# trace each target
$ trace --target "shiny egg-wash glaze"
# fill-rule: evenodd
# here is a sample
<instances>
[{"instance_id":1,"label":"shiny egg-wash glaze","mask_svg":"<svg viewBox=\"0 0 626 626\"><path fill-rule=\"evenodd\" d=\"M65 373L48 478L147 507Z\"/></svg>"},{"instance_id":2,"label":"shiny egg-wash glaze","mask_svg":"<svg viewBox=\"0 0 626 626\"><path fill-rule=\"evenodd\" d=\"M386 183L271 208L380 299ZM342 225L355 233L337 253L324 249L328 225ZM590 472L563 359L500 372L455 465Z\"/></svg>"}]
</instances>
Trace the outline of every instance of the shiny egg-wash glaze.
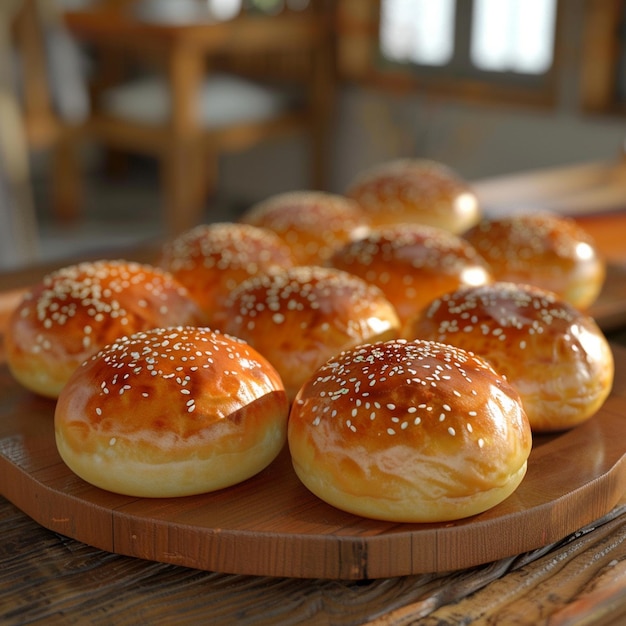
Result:
<instances>
[{"instance_id":1,"label":"shiny egg-wash glaze","mask_svg":"<svg viewBox=\"0 0 626 626\"><path fill-rule=\"evenodd\" d=\"M159 264L173 274L188 290L207 316L209 325L214 328L221 328L223 322L222 313L223 306L231 291L239 284L252 276L276 267L292 267L294 260L290 248L274 232L246 224L238 224L227 222L200 225L178 236L163 247Z\"/></svg>"},{"instance_id":2,"label":"shiny egg-wash glaze","mask_svg":"<svg viewBox=\"0 0 626 626\"><path fill-rule=\"evenodd\" d=\"M288 424L288 440L295 471L305 485L317 496L336 507L365 517L400 522L434 522L458 519L476 514L494 506L513 493L524 477L531 448L531 431L517 391L483 359L454 347L434 342L397 340L359 346L330 360L302 387L293 404Z\"/></svg>"},{"instance_id":3,"label":"shiny egg-wash glaze","mask_svg":"<svg viewBox=\"0 0 626 626\"><path fill-rule=\"evenodd\" d=\"M380 288L395 307L404 326L436 297L465 285L482 285L492 281L491 268L466 240L443 229L417 224L403 224L374 229L367 236L344 245L330 258L329 265L358 276Z\"/></svg>"},{"instance_id":4,"label":"shiny egg-wash glaze","mask_svg":"<svg viewBox=\"0 0 626 626\"><path fill-rule=\"evenodd\" d=\"M244 342L204 328L174 327L138 333L109 345L76 370L60 394L55 410L55 434L59 453L71 470L90 483L113 492L142 497L170 497L203 493L235 484L259 472L277 456L285 444L288 403L280 376L267 361Z\"/></svg>"},{"instance_id":5,"label":"shiny egg-wash glaze","mask_svg":"<svg viewBox=\"0 0 626 626\"><path fill-rule=\"evenodd\" d=\"M477 197L470 185L448 166L432 160L415 158L393 160L376 165L358 174L349 186L346 195L360 204L374 228L383 225L406 223L416 223L429 225L445 229L456 234L462 233L477 223L481 217L482 211Z\"/></svg>"},{"instance_id":6,"label":"shiny egg-wash glaze","mask_svg":"<svg viewBox=\"0 0 626 626\"><path fill-rule=\"evenodd\" d=\"M256 276L241 284L232 294L226 309L225 331L245 340L267 358L280 373L290 400L294 397L301 385L329 358L344 350L366 342L396 338L399 331L399 319L393 306L379 289L356 276L331 268L301 266Z\"/></svg>"},{"instance_id":7,"label":"shiny egg-wash glaze","mask_svg":"<svg viewBox=\"0 0 626 626\"><path fill-rule=\"evenodd\" d=\"M604 283L606 272L605 262L590 235L571 218L544 212L529 212L521 214L498 218L484 219L464 236L485 259L490 264L495 280L531 284L552 291L577 308L586 309L597 299Z\"/></svg>"},{"instance_id":8,"label":"shiny egg-wash glaze","mask_svg":"<svg viewBox=\"0 0 626 626\"><path fill-rule=\"evenodd\" d=\"M122 260L101 260L68 266L51 273L29 291L13 313L6 336L7 363L16 379L27 388L45 396L56 397L75 369L84 361L104 346L120 337L152 328L182 324L197 325L205 322L205 316L185 288L170 274L158 268Z\"/></svg>"},{"instance_id":9,"label":"shiny egg-wash glaze","mask_svg":"<svg viewBox=\"0 0 626 626\"><path fill-rule=\"evenodd\" d=\"M613 354L608 342L594 320L551 292L527 285L497 282L486 286L460 289L435 300L427 310L413 324L412 336L449 343L483 356L519 390L533 430L539 432L562 430L576 425L591 417L604 402L612 387L614 372Z\"/></svg>"},{"instance_id":10,"label":"shiny egg-wash glaze","mask_svg":"<svg viewBox=\"0 0 626 626\"><path fill-rule=\"evenodd\" d=\"M240 217L239 221L272 230L288 244L298 265L323 265L334 251L349 241L365 235L369 229L369 221L358 203L344 196L318 191L291 191L272 196L254 205Z\"/></svg>"}]
</instances>

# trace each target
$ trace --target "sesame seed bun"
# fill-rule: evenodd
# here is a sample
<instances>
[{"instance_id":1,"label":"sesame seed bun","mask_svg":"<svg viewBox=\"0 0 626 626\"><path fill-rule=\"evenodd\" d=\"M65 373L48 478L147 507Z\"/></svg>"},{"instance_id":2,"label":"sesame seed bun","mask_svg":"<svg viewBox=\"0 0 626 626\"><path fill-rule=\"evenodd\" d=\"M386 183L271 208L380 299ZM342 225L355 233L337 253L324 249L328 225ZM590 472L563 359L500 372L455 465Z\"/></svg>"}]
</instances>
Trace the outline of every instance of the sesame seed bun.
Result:
<instances>
[{"instance_id":1,"label":"sesame seed bun","mask_svg":"<svg viewBox=\"0 0 626 626\"><path fill-rule=\"evenodd\" d=\"M482 355L518 389L532 428L534 432L548 432L570 428L590 418L601 406L610 392L614 375L614 360L609 344L594 320L551 292L527 285L497 282L483 287L459 289L436 300L413 325L412 337L445 342Z\"/></svg>"},{"instance_id":2,"label":"sesame seed bun","mask_svg":"<svg viewBox=\"0 0 626 626\"><path fill-rule=\"evenodd\" d=\"M211 491L243 481L266 467L278 454L285 444L288 403L279 376L266 360L244 343L205 328L175 327L138 333L107 346L75 371L58 399L55 414L56 443L62 459L79 476L91 484L114 492L141 497L175 497Z\"/></svg>"},{"instance_id":3,"label":"sesame seed bun","mask_svg":"<svg viewBox=\"0 0 626 626\"><path fill-rule=\"evenodd\" d=\"M41 395L56 398L74 370L84 361L105 345L122 336L157 327L181 324L197 325L205 321L203 313L184 287L168 273L158 268L122 260L99 260L64 267L46 276L40 283L29 290L11 316L5 336L7 364L14 377L25 387Z\"/></svg>"},{"instance_id":4,"label":"sesame seed bun","mask_svg":"<svg viewBox=\"0 0 626 626\"><path fill-rule=\"evenodd\" d=\"M347 189L346 196L356 201L363 209L373 227L390 224L403 223L421 223L441 228L457 234L464 232L478 222L481 216L481 211L478 200L470 185L448 166L428 159L409 158L394 160L377 165L359 174Z\"/></svg>"},{"instance_id":5,"label":"sesame seed bun","mask_svg":"<svg viewBox=\"0 0 626 626\"><path fill-rule=\"evenodd\" d=\"M242 283L232 294L226 308L226 331L247 341L269 360L281 375L288 396L291 400L305 380L327 359L344 350L364 342L395 338L398 334L399 321L394 308L380 290L357 277L331 268L300 266L260 275Z\"/></svg>"},{"instance_id":6,"label":"sesame seed bun","mask_svg":"<svg viewBox=\"0 0 626 626\"><path fill-rule=\"evenodd\" d=\"M369 518L401 522L437 522L460 519L482 512L500 503L516 489L524 477L531 448L530 428L518 395L514 388L483 359L451 346L432 342L400 340L361 346L337 356L321 367L299 392L292 406L288 427L288 441L295 471L306 487L321 499L340 509Z\"/></svg>"},{"instance_id":7,"label":"sesame seed bun","mask_svg":"<svg viewBox=\"0 0 626 626\"><path fill-rule=\"evenodd\" d=\"M470 244L461 237L439 228L417 224L403 224L374 229L367 236L345 245L333 255L329 262L332 267L354 274L379 287L396 309L403 327L437 296L465 285L481 285L491 282L492 276L489 266Z\"/></svg>"},{"instance_id":8,"label":"sesame seed bun","mask_svg":"<svg viewBox=\"0 0 626 626\"><path fill-rule=\"evenodd\" d=\"M183 233L164 246L159 263L187 288L207 316L208 326L221 329L222 319L222 307L230 292L239 284L251 276L275 267L290 267L295 263L289 246L270 230L246 224L220 222L200 225Z\"/></svg>"},{"instance_id":9,"label":"sesame seed bun","mask_svg":"<svg viewBox=\"0 0 626 626\"><path fill-rule=\"evenodd\" d=\"M367 233L369 223L364 213L356 202L341 195L315 191L294 191L278 194L254 205L242 215L239 221L272 230L288 244L294 256L296 263L300 265L322 265L338 247L349 241Z\"/></svg>"},{"instance_id":10,"label":"sesame seed bun","mask_svg":"<svg viewBox=\"0 0 626 626\"><path fill-rule=\"evenodd\" d=\"M466 238L489 264L496 280L531 284L552 291L578 308L587 309L597 298L604 283L606 271L605 264L591 236L572 219L545 212L536 212L483 220L465 234Z\"/></svg>"}]
</instances>

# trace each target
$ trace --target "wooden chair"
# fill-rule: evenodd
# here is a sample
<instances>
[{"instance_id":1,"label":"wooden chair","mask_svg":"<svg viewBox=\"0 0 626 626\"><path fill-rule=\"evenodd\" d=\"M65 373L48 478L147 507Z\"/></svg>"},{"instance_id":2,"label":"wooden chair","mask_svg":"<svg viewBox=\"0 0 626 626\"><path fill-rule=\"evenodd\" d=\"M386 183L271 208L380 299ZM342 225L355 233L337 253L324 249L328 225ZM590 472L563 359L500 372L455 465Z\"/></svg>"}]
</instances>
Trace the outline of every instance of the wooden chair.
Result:
<instances>
[{"instance_id":1,"label":"wooden chair","mask_svg":"<svg viewBox=\"0 0 626 626\"><path fill-rule=\"evenodd\" d=\"M55 214L62 219L72 219L78 215L82 199L82 189L77 148L80 134L89 110L88 97L79 66L79 52L63 25L58 8L53 0L9 0L4 9L12 4L9 27L11 55L17 61L15 65L18 76L15 94L20 108L28 152L50 151L50 203Z\"/></svg>"},{"instance_id":2,"label":"wooden chair","mask_svg":"<svg viewBox=\"0 0 626 626\"><path fill-rule=\"evenodd\" d=\"M102 144L119 150L154 156L159 160L167 231L173 235L201 222L206 199L218 183L218 158L221 152L244 150L275 135L291 132L307 132L311 148L311 188L323 188L328 125L333 95L333 63L330 12L328 0L313 0L303 10L284 9L270 16L242 9L236 18L220 21L203 14L190 15L189 20L181 19L180 2L174 23L157 12L168 2L110 0L81 11L68 11L64 21L77 38L92 46L97 54L93 88L94 109L87 123L88 135ZM298 88L301 98L296 107L283 88Z\"/></svg>"},{"instance_id":3,"label":"wooden chair","mask_svg":"<svg viewBox=\"0 0 626 626\"><path fill-rule=\"evenodd\" d=\"M74 72L77 68L71 47L72 41L64 30L52 0L3 0L0 4L0 268L35 262L40 256L40 244L32 181L31 156L36 152L49 151L50 177L49 198L53 210L61 219L77 216L81 198L78 162L73 143L87 114L88 104L81 80Z\"/></svg>"}]
</instances>

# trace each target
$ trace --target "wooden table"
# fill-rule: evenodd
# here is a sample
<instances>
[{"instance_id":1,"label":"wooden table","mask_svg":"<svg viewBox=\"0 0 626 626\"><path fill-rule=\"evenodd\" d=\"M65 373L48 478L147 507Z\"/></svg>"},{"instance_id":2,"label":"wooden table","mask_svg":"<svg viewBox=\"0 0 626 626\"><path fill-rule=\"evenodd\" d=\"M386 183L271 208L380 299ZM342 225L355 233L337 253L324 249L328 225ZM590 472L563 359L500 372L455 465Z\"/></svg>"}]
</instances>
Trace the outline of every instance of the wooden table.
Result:
<instances>
[{"instance_id":1,"label":"wooden table","mask_svg":"<svg viewBox=\"0 0 626 626\"><path fill-rule=\"evenodd\" d=\"M40 526L4 498L0 498L0 624L76 623L131 624L378 624L382 625L476 623L498 623L570 625L575 624L621 624L626 617L626 497L604 517L552 544L527 552L464 570L355 581L239 575L205 571L129 557L100 550ZM1 314L14 305L21 290L52 268L48 266L0 275L0 327L7 318ZM624 225L624 213L605 213L596 218L585 216L586 223L600 233L612 219L614 230ZM615 248L611 253L612 264L623 263L616 292L618 299L626 286L626 249ZM611 335L626 345L626 317L620 326L612 317ZM624 394L624 379L618 381L620 396ZM138 254L144 261L150 254L144 251Z\"/></svg>"},{"instance_id":2,"label":"wooden table","mask_svg":"<svg viewBox=\"0 0 626 626\"><path fill-rule=\"evenodd\" d=\"M220 153L246 149L269 138L296 131L305 134L311 146L311 186L323 188L325 176L327 130L333 94L333 70L328 17L319 1L306 10L292 11L287 6L276 17L245 12L236 18L221 21L209 16L182 22L142 18L136 7L142 3L122 0L118 2L97 2L84 9L66 11L63 16L65 24L74 37L97 50L98 68L93 86L95 95L119 83L127 63L135 64L139 61L159 70L167 82L171 105L168 119L161 122L133 121L102 109L95 98L92 112L84 126L85 136L112 147L157 157L161 167L161 182L165 206L165 225L172 234L194 226L201 218L208 195L217 186L217 160ZM262 82L283 81L292 89L300 87L305 95L303 106L282 108L267 119L244 119L226 124L204 124L200 110L199 95L208 74L229 59L225 71L243 57L254 59ZM278 70L299 59L303 61L285 77Z\"/></svg>"}]
</instances>

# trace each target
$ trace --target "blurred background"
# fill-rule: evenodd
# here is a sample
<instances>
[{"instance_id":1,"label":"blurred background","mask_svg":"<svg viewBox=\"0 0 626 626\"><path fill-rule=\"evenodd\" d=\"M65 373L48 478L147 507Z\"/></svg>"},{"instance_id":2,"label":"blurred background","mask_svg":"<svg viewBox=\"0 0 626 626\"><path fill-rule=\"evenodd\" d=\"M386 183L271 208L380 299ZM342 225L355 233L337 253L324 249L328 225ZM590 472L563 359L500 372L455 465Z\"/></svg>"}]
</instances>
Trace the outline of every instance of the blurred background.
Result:
<instances>
[{"instance_id":1,"label":"blurred background","mask_svg":"<svg viewBox=\"0 0 626 626\"><path fill-rule=\"evenodd\" d=\"M424 157L444 162L470 181L561 165L621 159L626 126L626 2L617 0L178 0L0 0L0 272L32 263L170 236L200 222L232 219L255 202L285 190L318 188L341 194L358 173L375 163L401 157Z\"/></svg>"}]
</instances>

